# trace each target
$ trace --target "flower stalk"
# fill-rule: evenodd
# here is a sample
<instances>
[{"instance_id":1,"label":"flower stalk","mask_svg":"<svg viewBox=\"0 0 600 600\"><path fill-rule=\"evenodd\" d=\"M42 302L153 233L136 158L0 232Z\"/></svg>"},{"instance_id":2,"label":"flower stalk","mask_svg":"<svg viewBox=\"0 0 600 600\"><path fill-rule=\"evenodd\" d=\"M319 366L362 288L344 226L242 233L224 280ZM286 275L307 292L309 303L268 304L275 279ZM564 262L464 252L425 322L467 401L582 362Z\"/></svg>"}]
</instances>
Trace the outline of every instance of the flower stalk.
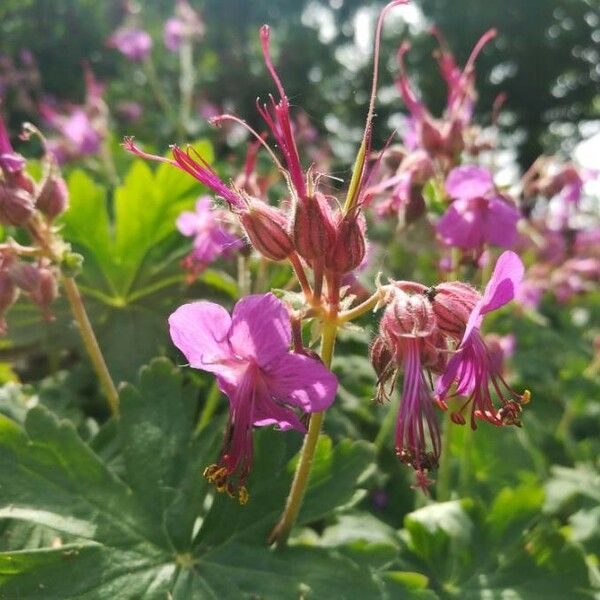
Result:
<instances>
[{"instance_id":1,"label":"flower stalk","mask_svg":"<svg viewBox=\"0 0 600 600\"><path fill-rule=\"evenodd\" d=\"M268 543L276 543L278 547L284 546L297 519L305 493L312 464L325 414L325 412L318 412L311 415L308 431L305 437L290 490L283 513L279 521L268 537ZM322 361L327 368L331 367L338 326L335 317L326 321L323 328L320 353Z\"/></svg>"}]
</instances>

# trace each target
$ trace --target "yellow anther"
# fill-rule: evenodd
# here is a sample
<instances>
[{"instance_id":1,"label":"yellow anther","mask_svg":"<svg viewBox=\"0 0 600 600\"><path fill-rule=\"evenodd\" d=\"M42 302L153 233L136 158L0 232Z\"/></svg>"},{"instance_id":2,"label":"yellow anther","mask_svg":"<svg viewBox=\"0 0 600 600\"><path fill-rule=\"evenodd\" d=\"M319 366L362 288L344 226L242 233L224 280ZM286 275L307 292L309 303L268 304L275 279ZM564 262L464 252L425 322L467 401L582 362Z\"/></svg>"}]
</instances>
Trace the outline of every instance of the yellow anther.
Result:
<instances>
[{"instance_id":1,"label":"yellow anther","mask_svg":"<svg viewBox=\"0 0 600 600\"><path fill-rule=\"evenodd\" d=\"M529 390L525 390L522 395L521 403L523 404L527 404L530 402L531 398L531 393Z\"/></svg>"},{"instance_id":2,"label":"yellow anther","mask_svg":"<svg viewBox=\"0 0 600 600\"><path fill-rule=\"evenodd\" d=\"M241 486L238 491L238 498L239 504L243 506L244 505L248 502L249 498L249 494L245 486Z\"/></svg>"}]
</instances>

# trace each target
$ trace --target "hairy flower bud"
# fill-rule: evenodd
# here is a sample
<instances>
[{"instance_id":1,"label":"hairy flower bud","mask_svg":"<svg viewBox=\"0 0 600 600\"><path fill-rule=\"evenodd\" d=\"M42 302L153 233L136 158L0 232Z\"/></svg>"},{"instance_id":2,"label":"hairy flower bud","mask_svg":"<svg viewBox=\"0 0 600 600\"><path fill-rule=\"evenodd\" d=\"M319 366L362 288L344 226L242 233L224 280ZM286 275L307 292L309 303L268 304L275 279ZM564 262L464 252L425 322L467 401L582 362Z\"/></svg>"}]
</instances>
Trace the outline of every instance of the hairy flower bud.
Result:
<instances>
[{"instance_id":1,"label":"hairy flower bud","mask_svg":"<svg viewBox=\"0 0 600 600\"><path fill-rule=\"evenodd\" d=\"M9 307L16 302L19 294L19 290L14 283L8 272L3 270L4 271L0 271L0 335L6 333L6 322L4 318L4 314Z\"/></svg>"},{"instance_id":2,"label":"hairy flower bud","mask_svg":"<svg viewBox=\"0 0 600 600\"><path fill-rule=\"evenodd\" d=\"M375 396L375 401L380 402L388 400L393 388L398 367L397 360L392 349L388 344L383 336L377 336L373 341L370 350L370 360L377 376L377 384ZM389 387L387 383L392 382Z\"/></svg>"},{"instance_id":3,"label":"hairy flower bud","mask_svg":"<svg viewBox=\"0 0 600 600\"><path fill-rule=\"evenodd\" d=\"M287 230L287 220L281 212L265 203L255 199L244 212L240 213L239 218L245 232L256 250L266 258L276 261L281 261L288 257L293 250L293 245Z\"/></svg>"},{"instance_id":4,"label":"hairy flower bud","mask_svg":"<svg viewBox=\"0 0 600 600\"><path fill-rule=\"evenodd\" d=\"M4 184L0 184L0 223L7 225L20 226L25 224L31 217L35 210L33 197L26 191L20 188L10 187Z\"/></svg>"},{"instance_id":5,"label":"hairy flower bud","mask_svg":"<svg viewBox=\"0 0 600 600\"><path fill-rule=\"evenodd\" d=\"M462 282L454 281L440 284L428 290L426 294L431 300L432 308L440 331L458 341L462 338L470 314L480 298L480 294L471 286Z\"/></svg>"},{"instance_id":6,"label":"hairy flower bud","mask_svg":"<svg viewBox=\"0 0 600 600\"><path fill-rule=\"evenodd\" d=\"M451 122L445 136L445 148L448 155L452 157L456 156L462 152L465 146L463 133L464 127L463 123L460 120L456 119Z\"/></svg>"},{"instance_id":7,"label":"hairy flower bud","mask_svg":"<svg viewBox=\"0 0 600 600\"><path fill-rule=\"evenodd\" d=\"M421 141L423 146L430 154L435 155L439 153L444 147L444 140L441 133L435 123L429 119L424 119L421 124Z\"/></svg>"},{"instance_id":8,"label":"hairy flower bud","mask_svg":"<svg viewBox=\"0 0 600 600\"><path fill-rule=\"evenodd\" d=\"M431 303L427 297L421 294L409 295L401 291L398 291L382 317L381 324L381 329L387 339L393 343L404 337L427 337L433 332L436 326L436 320Z\"/></svg>"},{"instance_id":9,"label":"hairy flower bud","mask_svg":"<svg viewBox=\"0 0 600 600\"><path fill-rule=\"evenodd\" d=\"M8 175L7 181L10 187L22 189L32 195L34 195L36 186L34 181L30 175L25 172L21 170Z\"/></svg>"},{"instance_id":10,"label":"hairy flower bud","mask_svg":"<svg viewBox=\"0 0 600 600\"><path fill-rule=\"evenodd\" d=\"M361 214L354 212L343 216L338 223L336 239L326 257L326 267L338 273L347 273L357 268L363 260L366 252L365 225L364 218Z\"/></svg>"},{"instance_id":11,"label":"hairy flower bud","mask_svg":"<svg viewBox=\"0 0 600 600\"><path fill-rule=\"evenodd\" d=\"M330 207L325 196L317 192L312 196L300 199L296 203L292 228L292 235L295 248L299 255L306 260L325 257L335 242L335 230Z\"/></svg>"},{"instance_id":12,"label":"hairy flower bud","mask_svg":"<svg viewBox=\"0 0 600 600\"><path fill-rule=\"evenodd\" d=\"M45 319L48 320L52 320L52 316L49 311L48 308L58 296L58 286L55 273L47 268L43 267L39 269L39 283L36 289L35 289L29 293L31 300L41 308Z\"/></svg>"},{"instance_id":13,"label":"hairy flower bud","mask_svg":"<svg viewBox=\"0 0 600 600\"><path fill-rule=\"evenodd\" d=\"M45 180L40 193L37 199L36 206L49 220L53 220L67 209L68 205L68 190L64 179L59 176L51 175Z\"/></svg>"},{"instance_id":14,"label":"hairy flower bud","mask_svg":"<svg viewBox=\"0 0 600 600\"><path fill-rule=\"evenodd\" d=\"M14 283L21 289L26 292L31 293L35 291L39 288L41 281L40 268L30 263L19 263L10 268L10 275Z\"/></svg>"}]
</instances>

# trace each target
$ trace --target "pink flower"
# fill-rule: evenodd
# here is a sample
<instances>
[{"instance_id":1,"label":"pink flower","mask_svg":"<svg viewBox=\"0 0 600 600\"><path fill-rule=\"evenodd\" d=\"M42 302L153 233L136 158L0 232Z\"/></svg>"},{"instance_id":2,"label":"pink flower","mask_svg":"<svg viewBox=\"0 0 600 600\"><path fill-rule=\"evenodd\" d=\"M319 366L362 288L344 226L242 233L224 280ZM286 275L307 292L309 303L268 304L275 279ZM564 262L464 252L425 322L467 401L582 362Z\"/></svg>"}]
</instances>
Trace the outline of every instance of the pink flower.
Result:
<instances>
[{"instance_id":1,"label":"pink flower","mask_svg":"<svg viewBox=\"0 0 600 600\"><path fill-rule=\"evenodd\" d=\"M462 414L469 406L471 411L471 428L476 429L475 417L480 418L496 425L520 424L521 405L528 402L530 395L527 390L521 395L516 394L495 369L488 350L481 336L480 328L485 315L511 301L515 296L524 274L524 267L518 256L510 251L506 251L499 257L491 278L480 301L476 304L470 315L461 343L455 355L451 358L445 371L436 383L436 393L439 402L445 407L452 384L456 382L456 396L464 396L466 400L459 410L452 414L453 421L460 424L466 422ZM490 389L494 389L501 404L500 408L496 410Z\"/></svg>"},{"instance_id":2,"label":"pink flower","mask_svg":"<svg viewBox=\"0 0 600 600\"><path fill-rule=\"evenodd\" d=\"M85 70L86 92L86 99L84 105L66 105L63 110L48 102L40 102L39 109L40 113L50 126L58 132L59 138L52 138L48 140L48 146L57 161L61 163L74 159L95 154L99 151L106 131L106 109L102 99L104 85L96 80L90 69L86 66Z\"/></svg>"},{"instance_id":3,"label":"pink flower","mask_svg":"<svg viewBox=\"0 0 600 600\"><path fill-rule=\"evenodd\" d=\"M173 52L178 52L185 39L201 38L204 34L205 28L204 24L199 14L191 8L187 0L178 0L174 17L169 18L165 24L163 34L163 40L166 47Z\"/></svg>"},{"instance_id":4,"label":"pink flower","mask_svg":"<svg viewBox=\"0 0 600 600\"><path fill-rule=\"evenodd\" d=\"M149 56L152 46L152 39L146 31L133 27L120 27L107 41L107 45L118 50L127 58L133 62L144 62Z\"/></svg>"},{"instance_id":5,"label":"pink flower","mask_svg":"<svg viewBox=\"0 0 600 600\"><path fill-rule=\"evenodd\" d=\"M20 155L15 152L11 144L6 127L2 118L0 116L0 167L4 172L13 173L21 172L25 166L25 159Z\"/></svg>"},{"instance_id":6,"label":"pink flower","mask_svg":"<svg viewBox=\"0 0 600 600\"><path fill-rule=\"evenodd\" d=\"M193 250L189 257L193 262L195 274L204 268L210 263L220 256L230 254L242 245L241 240L226 230L216 219L211 200L208 196L203 196L197 200L194 212L186 211L180 214L176 221L177 227L181 234L188 237L194 237L193 244Z\"/></svg>"},{"instance_id":7,"label":"pink flower","mask_svg":"<svg viewBox=\"0 0 600 600\"><path fill-rule=\"evenodd\" d=\"M495 191L492 175L487 169L474 165L465 165L454 169L449 173L445 184L447 193L454 200L437 225L437 232L445 244L465 249L480 249L485 243L507 248L515 244L517 240L517 231L516 226L520 216L516 207L507 201Z\"/></svg>"},{"instance_id":8,"label":"pink flower","mask_svg":"<svg viewBox=\"0 0 600 600\"><path fill-rule=\"evenodd\" d=\"M251 469L253 456L252 427L274 425L282 430L295 429L304 433L305 428L293 409L299 409L306 413L324 411L333 402L337 389L337 379L318 360L288 351L291 341L290 319L286 306L272 294L246 296L237 303L231 316L219 305L204 301L184 305L175 311L169 319L172 340L188 359L191 367L214 373L220 388L230 401L230 413L225 440L218 464L208 467L204 475L221 491L237 496L241 503L245 503L248 497L245 484Z\"/></svg>"}]
</instances>

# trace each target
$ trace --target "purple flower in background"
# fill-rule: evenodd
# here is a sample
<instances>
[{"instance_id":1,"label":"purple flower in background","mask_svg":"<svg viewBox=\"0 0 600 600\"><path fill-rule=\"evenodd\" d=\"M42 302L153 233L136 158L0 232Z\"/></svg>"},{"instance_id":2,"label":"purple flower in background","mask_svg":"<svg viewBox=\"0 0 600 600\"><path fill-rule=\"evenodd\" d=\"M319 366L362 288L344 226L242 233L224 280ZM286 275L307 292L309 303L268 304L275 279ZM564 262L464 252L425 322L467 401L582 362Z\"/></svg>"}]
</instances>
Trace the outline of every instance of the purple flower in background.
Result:
<instances>
[{"instance_id":1,"label":"purple flower in background","mask_svg":"<svg viewBox=\"0 0 600 600\"><path fill-rule=\"evenodd\" d=\"M178 0L176 10L175 16L168 19L164 25L163 40L165 45L171 52L178 52L185 39L201 38L204 34L205 28L204 24L199 14L191 8L187 0Z\"/></svg>"},{"instance_id":2,"label":"purple flower in background","mask_svg":"<svg viewBox=\"0 0 600 600\"><path fill-rule=\"evenodd\" d=\"M127 58L133 62L143 62L148 58L152 48L152 39L149 34L145 31L135 27L120 27L107 41L107 45L118 50Z\"/></svg>"},{"instance_id":3,"label":"purple flower in background","mask_svg":"<svg viewBox=\"0 0 600 600\"><path fill-rule=\"evenodd\" d=\"M4 171L10 173L16 173L22 171L25 165L25 159L14 151L10 141L7 129L2 118L0 118L0 168Z\"/></svg>"},{"instance_id":4,"label":"purple flower in background","mask_svg":"<svg viewBox=\"0 0 600 600\"><path fill-rule=\"evenodd\" d=\"M461 343L455 355L451 358L445 371L436 383L436 394L441 405L445 407L448 397L461 396L466 398L464 404L452 414L452 419L455 423L464 424L465 420L462 413L470 407L471 413L470 421L472 429L476 428L475 418L480 418L498 426L511 424L520 425L521 405L529 401L530 394L526 390L521 396L513 391L497 371L488 349L481 336L480 328L485 315L505 305L515 297L523 277L524 267L520 259L514 252L506 251L499 257L491 278L480 301L476 304L470 315ZM500 410L495 408L490 387L494 390L501 404ZM450 388L456 382L456 393L449 395Z\"/></svg>"},{"instance_id":5,"label":"purple flower in background","mask_svg":"<svg viewBox=\"0 0 600 600\"><path fill-rule=\"evenodd\" d=\"M218 221L215 215L210 197L204 196L197 200L194 212L186 211L180 214L176 223L179 231L183 236L194 237L193 244L193 251L188 257L194 264L194 272L197 273L221 255L227 255L242 246L241 240L226 230Z\"/></svg>"},{"instance_id":6,"label":"purple flower in background","mask_svg":"<svg viewBox=\"0 0 600 600\"><path fill-rule=\"evenodd\" d=\"M50 126L59 134L59 138L49 138L48 143L48 148L59 164L75 159L95 154L99 151L107 129L107 112L102 97L105 87L103 83L98 82L90 68L85 66L86 97L84 105L67 105L63 107L59 107L50 102L41 102L38 108L41 115Z\"/></svg>"},{"instance_id":7,"label":"purple flower in background","mask_svg":"<svg viewBox=\"0 0 600 600\"><path fill-rule=\"evenodd\" d=\"M185 23L177 17L171 17L166 22L164 28L163 38L165 46L172 52L177 52L182 44L185 28Z\"/></svg>"},{"instance_id":8,"label":"purple flower in background","mask_svg":"<svg viewBox=\"0 0 600 600\"><path fill-rule=\"evenodd\" d=\"M291 331L289 314L285 304L271 294L247 296L238 302L231 315L220 305L204 301L183 305L174 312L169 319L171 338L188 360L191 367L214 373L221 391L229 398L230 412L226 435L219 462L206 468L205 475L218 491L237 496L242 505L249 497L245 484L251 468L253 456L252 427L274 425L283 430L293 429L304 432L305 428L293 409L299 409L306 413L324 411L333 402L337 388L337 381L334 375L317 360L304 355L290 352Z\"/></svg>"},{"instance_id":9,"label":"purple flower in background","mask_svg":"<svg viewBox=\"0 0 600 600\"><path fill-rule=\"evenodd\" d=\"M517 240L517 225L520 215L516 207L495 191L492 174L488 169L474 165L458 166L450 172L445 183L447 193L454 200L437 225L437 232L445 244L463 249L480 249L485 243L506 248L513 246Z\"/></svg>"}]
</instances>

